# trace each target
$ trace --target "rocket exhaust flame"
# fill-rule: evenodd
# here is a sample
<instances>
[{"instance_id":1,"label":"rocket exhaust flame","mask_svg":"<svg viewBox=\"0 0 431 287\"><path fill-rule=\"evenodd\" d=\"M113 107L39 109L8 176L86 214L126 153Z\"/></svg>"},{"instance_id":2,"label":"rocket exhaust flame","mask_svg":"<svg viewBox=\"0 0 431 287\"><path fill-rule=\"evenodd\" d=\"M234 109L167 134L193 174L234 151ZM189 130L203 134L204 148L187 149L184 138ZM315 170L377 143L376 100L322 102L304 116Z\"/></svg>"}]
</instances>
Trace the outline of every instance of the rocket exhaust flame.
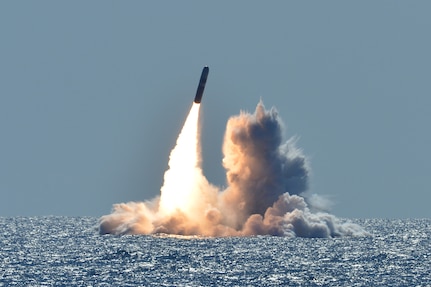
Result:
<instances>
[{"instance_id":1,"label":"rocket exhaust flame","mask_svg":"<svg viewBox=\"0 0 431 287\"><path fill-rule=\"evenodd\" d=\"M194 103L179 136L177 140L176 146L171 152L169 159L169 169L165 172L164 179L164 184L161 189L161 194L159 206L159 211L164 214L169 215L178 210L186 213L191 207L195 190L194 184L199 176L198 157L198 128L199 104Z\"/></svg>"}]
</instances>

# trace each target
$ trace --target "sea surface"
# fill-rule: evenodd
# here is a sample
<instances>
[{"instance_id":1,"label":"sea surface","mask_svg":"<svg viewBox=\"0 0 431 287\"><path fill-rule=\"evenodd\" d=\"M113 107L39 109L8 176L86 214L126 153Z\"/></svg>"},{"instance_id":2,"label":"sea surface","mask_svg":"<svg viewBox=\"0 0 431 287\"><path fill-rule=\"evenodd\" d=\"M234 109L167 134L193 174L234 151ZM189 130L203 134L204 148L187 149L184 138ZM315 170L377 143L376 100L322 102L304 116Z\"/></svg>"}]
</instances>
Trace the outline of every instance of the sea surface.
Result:
<instances>
[{"instance_id":1,"label":"sea surface","mask_svg":"<svg viewBox=\"0 0 431 287\"><path fill-rule=\"evenodd\" d=\"M319 238L288 238L267 236L215 238L163 235L148 236L138 235L115 236L98 234L98 218L86 217L0 217L0 286L431 286L431 219L386 220L378 219L351 220L367 229L371 236L323 239Z\"/></svg>"}]
</instances>

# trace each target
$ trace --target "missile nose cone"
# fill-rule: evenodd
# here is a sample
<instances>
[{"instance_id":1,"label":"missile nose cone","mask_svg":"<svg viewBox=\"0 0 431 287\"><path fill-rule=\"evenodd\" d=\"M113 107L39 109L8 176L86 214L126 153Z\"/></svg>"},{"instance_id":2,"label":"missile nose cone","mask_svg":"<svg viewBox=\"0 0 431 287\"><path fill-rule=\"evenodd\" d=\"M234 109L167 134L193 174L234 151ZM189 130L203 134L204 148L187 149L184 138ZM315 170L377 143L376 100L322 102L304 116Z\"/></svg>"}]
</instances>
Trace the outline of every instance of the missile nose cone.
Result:
<instances>
[{"instance_id":1,"label":"missile nose cone","mask_svg":"<svg viewBox=\"0 0 431 287\"><path fill-rule=\"evenodd\" d=\"M199 103L201 102L204 90L208 75L209 71L209 67L207 66L205 66L202 71L199 83L194 101L195 103Z\"/></svg>"}]
</instances>

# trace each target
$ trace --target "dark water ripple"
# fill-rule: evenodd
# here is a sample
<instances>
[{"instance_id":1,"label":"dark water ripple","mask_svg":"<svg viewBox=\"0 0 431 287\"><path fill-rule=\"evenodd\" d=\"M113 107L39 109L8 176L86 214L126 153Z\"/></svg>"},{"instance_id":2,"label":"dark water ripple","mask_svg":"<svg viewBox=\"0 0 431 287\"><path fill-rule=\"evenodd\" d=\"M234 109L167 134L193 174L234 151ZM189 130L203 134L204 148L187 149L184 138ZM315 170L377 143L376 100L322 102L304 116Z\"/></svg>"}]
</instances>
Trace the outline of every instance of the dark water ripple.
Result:
<instances>
[{"instance_id":1,"label":"dark water ripple","mask_svg":"<svg viewBox=\"0 0 431 287\"><path fill-rule=\"evenodd\" d=\"M354 220L373 235L366 237L327 239L288 238L265 236L241 238L210 238L167 236L102 236L97 233L97 218L43 217L17 217L13 218L0 218L1 233L0 238L0 286L284 286L431 286L431 219L397 220L370 219L366 220Z\"/></svg>"}]
</instances>

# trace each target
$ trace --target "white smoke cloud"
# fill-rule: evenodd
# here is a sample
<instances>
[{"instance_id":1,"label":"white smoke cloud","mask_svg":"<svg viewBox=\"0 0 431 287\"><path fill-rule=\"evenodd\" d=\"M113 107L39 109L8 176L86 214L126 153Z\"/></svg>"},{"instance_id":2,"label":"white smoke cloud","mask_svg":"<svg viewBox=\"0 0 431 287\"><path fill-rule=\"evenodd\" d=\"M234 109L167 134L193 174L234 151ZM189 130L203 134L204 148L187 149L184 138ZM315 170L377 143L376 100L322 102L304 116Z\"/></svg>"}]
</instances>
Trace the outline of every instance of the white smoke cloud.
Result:
<instances>
[{"instance_id":1,"label":"white smoke cloud","mask_svg":"<svg viewBox=\"0 0 431 287\"><path fill-rule=\"evenodd\" d=\"M161 195L165 203L161 205L159 197L150 202L134 202L114 205L113 212L100 218L100 234L142 234L165 233L185 235L228 236L271 235L294 237L332 237L362 235L366 233L357 225L343 221L328 213L315 211L320 210L318 197L306 197L305 193L308 187L310 169L306 158L293 139L283 143L283 125L275 109L266 110L262 102L259 102L253 115L242 111L238 116L230 118L227 124L223 147L223 165L226 170L227 188L222 191L210 184L202 173L199 163L199 152L200 148L198 140L190 152L196 154L190 156L197 162L192 164L173 163L172 157L176 150L182 150L182 157L186 151L182 145L191 144L180 137L171 155L168 174L178 169L193 177L193 184L185 190L180 188L175 190L175 197L183 200L182 195L188 195L189 203L177 206L168 212L158 206L168 206L176 203L178 199L167 197L163 192L167 185L180 186L182 181L165 183ZM197 116L195 122L188 120L196 134L188 136L198 138L196 126L198 121ZM180 134L185 134L186 124ZM185 171L182 166L189 166Z\"/></svg>"}]
</instances>

